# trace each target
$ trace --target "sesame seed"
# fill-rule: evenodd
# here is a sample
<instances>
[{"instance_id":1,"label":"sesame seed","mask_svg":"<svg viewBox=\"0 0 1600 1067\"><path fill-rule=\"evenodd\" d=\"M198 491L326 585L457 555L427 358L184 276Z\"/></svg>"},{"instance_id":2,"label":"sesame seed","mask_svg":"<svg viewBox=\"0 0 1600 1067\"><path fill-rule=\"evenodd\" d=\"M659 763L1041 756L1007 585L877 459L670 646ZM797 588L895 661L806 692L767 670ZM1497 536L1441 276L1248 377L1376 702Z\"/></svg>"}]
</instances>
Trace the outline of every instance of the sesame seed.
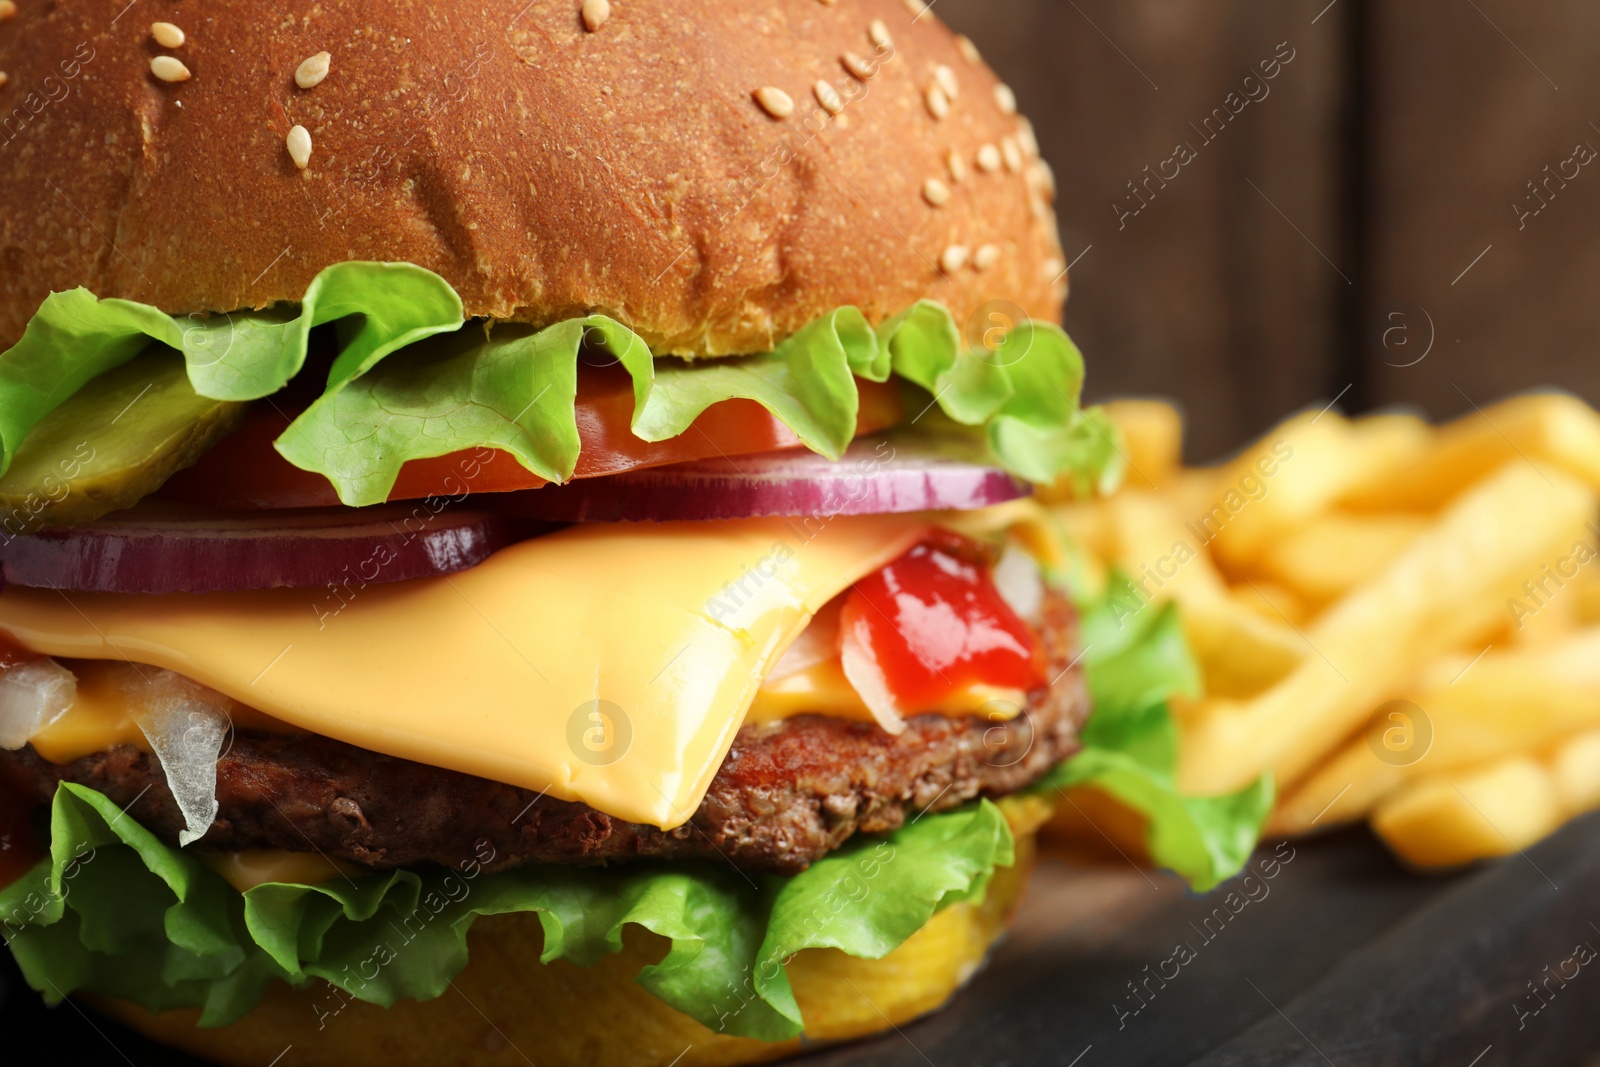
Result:
<instances>
[{"instance_id":1,"label":"sesame seed","mask_svg":"<svg viewBox=\"0 0 1600 1067\"><path fill-rule=\"evenodd\" d=\"M904 0L905 6L913 17L913 20L920 19L933 5L922 0Z\"/></svg>"},{"instance_id":2,"label":"sesame seed","mask_svg":"<svg viewBox=\"0 0 1600 1067\"><path fill-rule=\"evenodd\" d=\"M875 19L869 24L868 35L873 44L880 50L892 48L892 39L885 23L880 19Z\"/></svg>"},{"instance_id":3,"label":"sesame seed","mask_svg":"<svg viewBox=\"0 0 1600 1067\"><path fill-rule=\"evenodd\" d=\"M940 86L934 84L928 86L925 91L925 103L930 114L937 120L941 120L948 116L950 109L950 102L948 97Z\"/></svg>"},{"instance_id":4,"label":"sesame seed","mask_svg":"<svg viewBox=\"0 0 1600 1067\"><path fill-rule=\"evenodd\" d=\"M958 271L967 263L969 256L969 250L965 245L951 244L944 249L939 260L940 269L949 275Z\"/></svg>"},{"instance_id":5,"label":"sesame seed","mask_svg":"<svg viewBox=\"0 0 1600 1067\"><path fill-rule=\"evenodd\" d=\"M1039 148L1034 129L1030 121L1024 116L1019 116L1016 138L1025 155L1032 160L1040 155Z\"/></svg>"},{"instance_id":6,"label":"sesame seed","mask_svg":"<svg viewBox=\"0 0 1600 1067\"><path fill-rule=\"evenodd\" d=\"M175 24L168 22L156 22L151 25L151 34L157 44L164 48L173 49L180 47L185 43L186 36L183 30Z\"/></svg>"},{"instance_id":7,"label":"sesame seed","mask_svg":"<svg viewBox=\"0 0 1600 1067\"><path fill-rule=\"evenodd\" d=\"M1056 278L1062 274L1066 268L1065 264L1058 258L1054 257L1050 257L1043 261L1041 265L1041 272L1044 277L1052 279Z\"/></svg>"},{"instance_id":8,"label":"sesame seed","mask_svg":"<svg viewBox=\"0 0 1600 1067\"><path fill-rule=\"evenodd\" d=\"M321 83L329 73L331 62L331 52L322 51L307 58L299 64L294 75L295 82L301 89L310 89Z\"/></svg>"},{"instance_id":9,"label":"sesame seed","mask_svg":"<svg viewBox=\"0 0 1600 1067\"><path fill-rule=\"evenodd\" d=\"M0 87L6 85L9 80L9 76L4 71L0 71Z\"/></svg>"},{"instance_id":10,"label":"sesame seed","mask_svg":"<svg viewBox=\"0 0 1600 1067\"><path fill-rule=\"evenodd\" d=\"M312 150L312 139L305 127L300 125L295 125L289 131L286 140L286 146L289 154L296 167L302 170L307 168Z\"/></svg>"},{"instance_id":11,"label":"sesame seed","mask_svg":"<svg viewBox=\"0 0 1600 1067\"><path fill-rule=\"evenodd\" d=\"M1022 153L1014 137L1008 136L1001 140L1001 152L1003 161L1007 170L1014 173L1021 170L1023 163Z\"/></svg>"},{"instance_id":12,"label":"sesame seed","mask_svg":"<svg viewBox=\"0 0 1600 1067\"><path fill-rule=\"evenodd\" d=\"M1049 203L1044 197L1035 192L1030 194L1030 206L1033 214L1039 221L1049 221L1053 216L1053 212Z\"/></svg>"},{"instance_id":13,"label":"sesame seed","mask_svg":"<svg viewBox=\"0 0 1600 1067\"><path fill-rule=\"evenodd\" d=\"M0 22L8 21L17 15L18 9L15 0L0 0Z\"/></svg>"},{"instance_id":14,"label":"sesame seed","mask_svg":"<svg viewBox=\"0 0 1600 1067\"><path fill-rule=\"evenodd\" d=\"M844 104L839 94L831 84L824 80L818 80L813 87L813 92L819 104L831 115L837 115L844 110Z\"/></svg>"},{"instance_id":15,"label":"sesame seed","mask_svg":"<svg viewBox=\"0 0 1600 1067\"><path fill-rule=\"evenodd\" d=\"M587 30L591 32L598 31L611 14L611 8L609 0L582 0L580 12L581 18Z\"/></svg>"},{"instance_id":16,"label":"sesame seed","mask_svg":"<svg viewBox=\"0 0 1600 1067\"><path fill-rule=\"evenodd\" d=\"M1046 161L1040 159L1035 161L1029 170L1034 182L1047 197L1053 201L1056 195L1056 182L1053 170Z\"/></svg>"},{"instance_id":17,"label":"sesame seed","mask_svg":"<svg viewBox=\"0 0 1600 1067\"><path fill-rule=\"evenodd\" d=\"M873 61L869 61L852 52L846 51L841 55L841 63L850 74L859 80L866 81L874 77L878 70L878 65Z\"/></svg>"},{"instance_id":18,"label":"sesame seed","mask_svg":"<svg viewBox=\"0 0 1600 1067\"><path fill-rule=\"evenodd\" d=\"M1001 250L997 244L983 244L975 253L972 261L975 268L980 271L987 270L998 262L1001 255Z\"/></svg>"},{"instance_id":19,"label":"sesame seed","mask_svg":"<svg viewBox=\"0 0 1600 1067\"><path fill-rule=\"evenodd\" d=\"M965 160L954 150L950 150L946 155L945 160L946 166L952 180L956 182L962 181L966 178L967 170Z\"/></svg>"},{"instance_id":20,"label":"sesame seed","mask_svg":"<svg viewBox=\"0 0 1600 1067\"><path fill-rule=\"evenodd\" d=\"M933 74L935 80L952 102L959 98L959 84L954 72L948 65L940 64L935 67Z\"/></svg>"},{"instance_id":21,"label":"sesame seed","mask_svg":"<svg viewBox=\"0 0 1600 1067\"><path fill-rule=\"evenodd\" d=\"M951 196L951 191L945 183L936 178L928 178L922 188L922 196L931 206L941 206L948 202Z\"/></svg>"},{"instance_id":22,"label":"sesame seed","mask_svg":"<svg viewBox=\"0 0 1600 1067\"><path fill-rule=\"evenodd\" d=\"M188 68L179 60L170 56L162 55L151 58L150 67L152 74L162 81L172 83L189 80L192 75Z\"/></svg>"},{"instance_id":23,"label":"sesame seed","mask_svg":"<svg viewBox=\"0 0 1600 1067\"><path fill-rule=\"evenodd\" d=\"M974 64L982 63L981 54L972 40L964 34L959 34L956 39L957 48L966 60Z\"/></svg>"},{"instance_id":24,"label":"sesame seed","mask_svg":"<svg viewBox=\"0 0 1600 1067\"><path fill-rule=\"evenodd\" d=\"M783 89L771 86L765 86L755 91L754 97L759 106L773 118L782 119L791 116L794 110L794 101Z\"/></svg>"},{"instance_id":25,"label":"sesame seed","mask_svg":"<svg viewBox=\"0 0 1600 1067\"><path fill-rule=\"evenodd\" d=\"M1007 85L1002 83L996 85L994 91L994 97L997 105L1002 113L1006 115L1014 115L1017 110L1017 103L1014 91Z\"/></svg>"},{"instance_id":26,"label":"sesame seed","mask_svg":"<svg viewBox=\"0 0 1600 1067\"><path fill-rule=\"evenodd\" d=\"M1002 164L1000 151L992 144L986 143L979 148L975 158L976 165L981 172L990 173L998 171Z\"/></svg>"}]
</instances>

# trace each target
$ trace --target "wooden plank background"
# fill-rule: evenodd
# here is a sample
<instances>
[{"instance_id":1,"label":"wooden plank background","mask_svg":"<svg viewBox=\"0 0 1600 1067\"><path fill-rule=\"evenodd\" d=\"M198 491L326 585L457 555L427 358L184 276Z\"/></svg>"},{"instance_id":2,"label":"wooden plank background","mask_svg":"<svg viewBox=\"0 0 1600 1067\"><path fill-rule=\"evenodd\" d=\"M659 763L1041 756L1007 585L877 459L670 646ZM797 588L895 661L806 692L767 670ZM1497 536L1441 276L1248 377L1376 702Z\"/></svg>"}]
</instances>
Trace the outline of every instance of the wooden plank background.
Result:
<instances>
[{"instance_id":1,"label":"wooden plank background","mask_svg":"<svg viewBox=\"0 0 1600 1067\"><path fill-rule=\"evenodd\" d=\"M1073 272L1066 324L1089 358L1089 396L1169 395L1187 410L1191 460L1218 456L1298 407L1339 397L1346 411L1405 404L1444 418L1517 390L1552 384L1600 400L1600 242L1600 167L1577 162L1580 144L1600 150L1600 6L1575 0L1206 0L937 0L936 13L971 37L1014 88L1059 179L1062 238ZM1195 152L1172 181L1128 186L1165 171L1178 143ZM1268 82L1260 63L1293 54Z\"/></svg>"}]
</instances>

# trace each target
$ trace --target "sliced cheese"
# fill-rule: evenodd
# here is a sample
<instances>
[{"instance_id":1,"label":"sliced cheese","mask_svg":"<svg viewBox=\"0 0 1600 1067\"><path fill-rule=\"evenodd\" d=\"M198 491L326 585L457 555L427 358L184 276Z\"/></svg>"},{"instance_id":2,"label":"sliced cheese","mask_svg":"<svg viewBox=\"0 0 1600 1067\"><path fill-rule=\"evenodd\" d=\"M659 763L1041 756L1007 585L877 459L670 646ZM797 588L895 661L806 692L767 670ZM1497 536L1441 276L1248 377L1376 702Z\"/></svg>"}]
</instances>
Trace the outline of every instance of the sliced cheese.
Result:
<instances>
[{"instance_id":1,"label":"sliced cheese","mask_svg":"<svg viewBox=\"0 0 1600 1067\"><path fill-rule=\"evenodd\" d=\"M770 722L802 714L817 714L866 722L877 722L872 713L845 675L840 658L835 657L763 682L745 718L750 722ZM907 714L940 713L954 717L975 715L997 723L1016 717L1025 705L1027 696L1024 690L973 683L958 687L935 706L907 709Z\"/></svg>"},{"instance_id":2,"label":"sliced cheese","mask_svg":"<svg viewBox=\"0 0 1600 1067\"><path fill-rule=\"evenodd\" d=\"M590 805L622 819L669 828L683 824L699 805L766 673L819 607L857 580L903 554L927 532L927 518L917 516L847 516L799 525L784 519L577 526L503 550L475 568L451 576L328 591L275 589L236 593L143 595L71 593L8 587L0 596L0 627L27 649L46 655L145 662L184 674L290 725L386 754L470 773Z\"/></svg>"},{"instance_id":3,"label":"sliced cheese","mask_svg":"<svg viewBox=\"0 0 1600 1067\"><path fill-rule=\"evenodd\" d=\"M151 744L135 720L124 679L118 675L138 669L125 663L105 660L68 661L64 665L76 675L77 687L73 703L61 716L29 738L29 743L44 759L57 764L64 764L118 745L132 746L154 753ZM275 732L293 731L285 724L245 705L237 705L230 711L233 726Z\"/></svg>"},{"instance_id":4,"label":"sliced cheese","mask_svg":"<svg viewBox=\"0 0 1600 1067\"><path fill-rule=\"evenodd\" d=\"M280 883L315 885L338 878L351 878L372 872L356 865L332 859L315 852L291 852L273 849L255 849L220 853L197 853L198 857L241 893L265 884Z\"/></svg>"}]
</instances>

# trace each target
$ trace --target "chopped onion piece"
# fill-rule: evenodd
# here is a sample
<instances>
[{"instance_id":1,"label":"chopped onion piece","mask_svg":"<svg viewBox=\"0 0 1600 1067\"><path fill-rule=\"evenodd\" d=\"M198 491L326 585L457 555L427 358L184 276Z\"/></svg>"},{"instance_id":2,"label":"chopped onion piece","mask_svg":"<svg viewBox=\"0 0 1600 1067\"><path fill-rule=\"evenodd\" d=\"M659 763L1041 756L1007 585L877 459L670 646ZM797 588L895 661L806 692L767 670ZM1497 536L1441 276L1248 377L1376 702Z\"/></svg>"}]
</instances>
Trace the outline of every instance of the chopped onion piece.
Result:
<instances>
[{"instance_id":1,"label":"chopped onion piece","mask_svg":"<svg viewBox=\"0 0 1600 1067\"><path fill-rule=\"evenodd\" d=\"M1030 554L1013 543L1008 543L992 572L992 580L1002 599L1025 621L1038 622L1041 616L1044 596L1044 587L1039 565Z\"/></svg>"},{"instance_id":2,"label":"chopped onion piece","mask_svg":"<svg viewBox=\"0 0 1600 1067\"><path fill-rule=\"evenodd\" d=\"M764 681L774 682L839 657L839 620L842 597L836 597L821 608L776 663Z\"/></svg>"},{"instance_id":3,"label":"chopped onion piece","mask_svg":"<svg viewBox=\"0 0 1600 1067\"><path fill-rule=\"evenodd\" d=\"M841 628L840 654L843 671L848 681L881 727L892 736L905 732L906 723L888 685L886 678L871 649L858 637L853 628Z\"/></svg>"},{"instance_id":4,"label":"chopped onion piece","mask_svg":"<svg viewBox=\"0 0 1600 1067\"><path fill-rule=\"evenodd\" d=\"M185 820L185 829L178 834L180 847L201 838L209 829L219 808L216 796L217 762L232 722L230 712L234 703L224 695L168 670L134 666L126 684L134 719L144 733L164 771L169 788Z\"/></svg>"},{"instance_id":5,"label":"chopped onion piece","mask_svg":"<svg viewBox=\"0 0 1600 1067\"><path fill-rule=\"evenodd\" d=\"M48 658L26 661L0 673L0 749L14 750L22 748L34 735L57 720L72 704L76 695L76 678L70 671Z\"/></svg>"}]
</instances>

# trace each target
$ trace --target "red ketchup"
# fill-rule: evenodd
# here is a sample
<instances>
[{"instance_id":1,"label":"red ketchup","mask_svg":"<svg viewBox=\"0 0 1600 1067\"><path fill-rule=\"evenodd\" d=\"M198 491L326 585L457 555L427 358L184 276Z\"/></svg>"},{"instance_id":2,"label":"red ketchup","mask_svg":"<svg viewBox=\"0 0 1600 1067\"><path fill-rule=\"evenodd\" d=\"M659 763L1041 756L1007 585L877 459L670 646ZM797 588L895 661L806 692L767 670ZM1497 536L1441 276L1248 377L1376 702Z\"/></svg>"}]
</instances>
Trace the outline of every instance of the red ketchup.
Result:
<instances>
[{"instance_id":1,"label":"red ketchup","mask_svg":"<svg viewBox=\"0 0 1600 1067\"><path fill-rule=\"evenodd\" d=\"M988 566L977 543L948 531L939 531L895 561L856 583L845 598L840 617L841 635L848 634L870 650L898 706L910 712L933 707L959 689L974 683L1029 691L1046 684L1044 654L1037 635L1002 598L990 578Z\"/></svg>"}]
</instances>

